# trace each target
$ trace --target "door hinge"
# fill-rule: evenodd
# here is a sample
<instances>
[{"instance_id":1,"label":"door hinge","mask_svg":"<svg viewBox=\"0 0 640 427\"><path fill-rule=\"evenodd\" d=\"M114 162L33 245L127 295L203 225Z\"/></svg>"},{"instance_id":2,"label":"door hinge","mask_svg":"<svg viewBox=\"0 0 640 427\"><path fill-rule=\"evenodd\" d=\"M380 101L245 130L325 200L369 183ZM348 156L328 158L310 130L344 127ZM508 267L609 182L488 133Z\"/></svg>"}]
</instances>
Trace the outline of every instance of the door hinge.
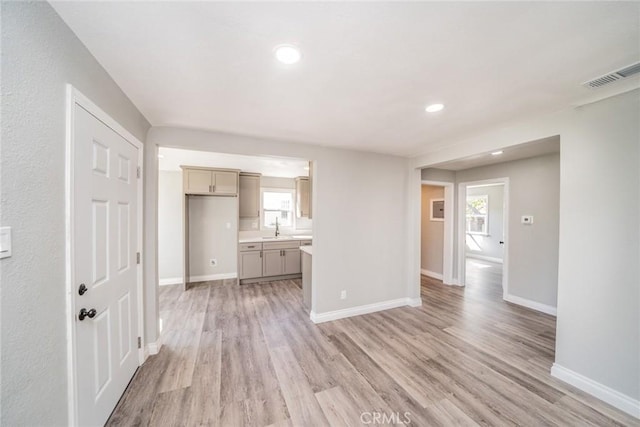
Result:
<instances>
[{"instance_id":1,"label":"door hinge","mask_svg":"<svg viewBox=\"0 0 640 427\"><path fill-rule=\"evenodd\" d=\"M139 165L137 168L137 178L139 179L141 176L141 168Z\"/></svg>"},{"instance_id":2,"label":"door hinge","mask_svg":"<svg viewBox=\"0 0 640 427\"><path fill-rule=\"evenodd\" d=\"M136 255L136 260L137 264L140 264L140 259L141 257L140 252L137 252Z\"/></svg>"},{"instance_id":3,"label":"door hinge","mask_svg":"<svg viewBox=\"0 0 640 427\"><path fill-rule=\"evenodd\" d=\"M138 337L137 340L138 349L139 349L143 346L142 345L141 337Z\"/></svg>"}]
</instances>

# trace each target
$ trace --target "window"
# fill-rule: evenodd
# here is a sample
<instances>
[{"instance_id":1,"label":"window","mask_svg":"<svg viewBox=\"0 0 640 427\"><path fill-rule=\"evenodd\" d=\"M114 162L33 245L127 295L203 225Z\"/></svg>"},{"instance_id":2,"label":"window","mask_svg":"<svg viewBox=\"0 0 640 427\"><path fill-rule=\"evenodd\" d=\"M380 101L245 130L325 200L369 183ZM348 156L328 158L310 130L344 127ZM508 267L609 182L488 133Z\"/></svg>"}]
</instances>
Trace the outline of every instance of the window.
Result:
<instances>
[{"instance_id":1,"label":"window","mask_svg":"<svg viewBox=\"0 0 640 427\"><path fill-rule=\"evenodd\" d=\"M293 227L293 190L281 190L271 189L262 191L263 218L262 221L263 228L275 228L277 218L279 226L284 227Z\"/></svg>"},{"instance_id":2,"label":"window","mask_svg":"<svg viewBox=\"0 0 640 427\"><path fill-rule=\"evenodd\" d=\"M466 231L470 234L479 234L488 235L488 195L475 195L467 197L466 212Z\"/></svg>"}]
</instances>

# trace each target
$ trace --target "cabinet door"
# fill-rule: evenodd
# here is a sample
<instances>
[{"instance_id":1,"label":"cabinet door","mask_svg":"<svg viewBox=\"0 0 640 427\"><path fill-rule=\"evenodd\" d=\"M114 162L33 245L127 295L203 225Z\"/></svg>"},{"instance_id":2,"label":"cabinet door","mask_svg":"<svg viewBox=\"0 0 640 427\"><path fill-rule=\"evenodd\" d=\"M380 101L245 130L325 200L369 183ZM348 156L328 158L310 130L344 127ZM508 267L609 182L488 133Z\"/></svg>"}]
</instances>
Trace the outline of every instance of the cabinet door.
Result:
<instances>
[{"instance_id":1,"label":"cabinet door","mask_svg":"<svg viewBox=\"0 0 640 427\"><path fill-rule=\"evenodd\" d=\"M188 169L184 169L184 189L185 193L198 194L209 193L211 192L212 178L212 172L208 170Z\"/></svg>"},{"instance_id":2,"label":"cabinet door","mask_svg":"<svg viewBox=\"0 0 640 427\"><path fill-rule=\"evenodd\" d=\"M283 274L297 274L301 273L301 253L299 249L284 249L284 269Z\"/></svg>"},{"instance_id":3,"label":"cabinet door","mask_svg":"<svg viewBox=\"0 0 640 427\"><path fill-rule=\"evenodd\" d=\"M283 250L276 249L272 250L263 250L263 277L281 275L283 274L283 262L281 254Z\"/></svg>"},{"instance_id":4,"label":"cabinet door","mask_svg":"<svg viewBox=\"0 0 640 427\"><path fill-rule=\"evenodd\" d=\"M213 172L214 178L213 182L215 194L237 194L238 190L238 173L234 172L220 172L216 171Z\"/></svg>"},{"instance_id":5,"label":"cabinet door","mask_svg":"<svg viewBox=\"0 0 640 427\"><path fill-rule=\"evenodd\" d=\"M296 182L297 208L297 218L309 216L310 191L309 193L309 179L298 179Z\"/></svg>"},{"instance_id":6,"label":"cabinet door","mask_svg":"<svg viewBox=\"0 0 640 427\"><path fill-rule=\"evenodd\" d=\"M260 176L246 176L240 175L239 180L239 214L240 218L260 218Z\"/></svg>"},{"instance_id":7,"label":"cabinet door","mask_svg":"<svg viewBox=\"0 0 640 427\"><path fill-rule=\"evenodd\" d=\"M240 279L255 278L262 276L262 259L260 251L250 251L248 252L240 252L239 267L239 271Z\"/></svg>"}]
</instances>

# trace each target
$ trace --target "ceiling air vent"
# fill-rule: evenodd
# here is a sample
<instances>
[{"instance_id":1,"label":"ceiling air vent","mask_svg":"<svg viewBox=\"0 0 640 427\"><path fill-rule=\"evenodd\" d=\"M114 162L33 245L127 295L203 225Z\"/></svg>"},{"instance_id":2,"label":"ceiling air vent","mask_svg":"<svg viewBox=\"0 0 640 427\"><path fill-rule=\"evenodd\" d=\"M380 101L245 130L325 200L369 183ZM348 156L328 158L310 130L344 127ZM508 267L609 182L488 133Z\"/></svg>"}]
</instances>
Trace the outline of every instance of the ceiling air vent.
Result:
<instances>
[{"instance_id":1,"label":"ceiling air vent","mask_svg":"<svg viewBox=\"0 0 640 427\"><path fill-rule=\"evenodd\" d=\"M598 88L603 86L614 82L634 75L640 73L640 62L636 63L596 78L583 83L582 85L591 88Z\"/></svg>"}]
</instances>

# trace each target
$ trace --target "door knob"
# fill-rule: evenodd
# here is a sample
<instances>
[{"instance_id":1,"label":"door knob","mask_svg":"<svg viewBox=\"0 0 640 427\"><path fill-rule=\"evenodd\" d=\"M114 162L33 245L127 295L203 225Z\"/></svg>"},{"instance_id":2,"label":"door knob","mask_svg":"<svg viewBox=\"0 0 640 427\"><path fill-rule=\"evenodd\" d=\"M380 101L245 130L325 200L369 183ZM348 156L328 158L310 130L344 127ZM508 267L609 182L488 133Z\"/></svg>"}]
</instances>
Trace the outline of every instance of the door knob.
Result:
<instances>
[{"instance_id":1,"label":"door knob","mask_svg":"<svg viewBox=\"0 0 640 427\"><path fill-rule=\"evenodd\" d=\"M79 295L83 296L85 292L86 293L88 289L84 283L82 283L79 287L78 291Z\"/></svg>"},{"instance_id":2,"label":"door knob","mask_svg":"<svg viewBox=\"0 0 640 427\"><path fill-rule=\"evenodd\" d=\"M94 309L86 310L88 309L82 308L80 311L78 318L81 322L82 321L87 317L92 318L97 314L97 311Z\"/></svg>"}]
</instances>

